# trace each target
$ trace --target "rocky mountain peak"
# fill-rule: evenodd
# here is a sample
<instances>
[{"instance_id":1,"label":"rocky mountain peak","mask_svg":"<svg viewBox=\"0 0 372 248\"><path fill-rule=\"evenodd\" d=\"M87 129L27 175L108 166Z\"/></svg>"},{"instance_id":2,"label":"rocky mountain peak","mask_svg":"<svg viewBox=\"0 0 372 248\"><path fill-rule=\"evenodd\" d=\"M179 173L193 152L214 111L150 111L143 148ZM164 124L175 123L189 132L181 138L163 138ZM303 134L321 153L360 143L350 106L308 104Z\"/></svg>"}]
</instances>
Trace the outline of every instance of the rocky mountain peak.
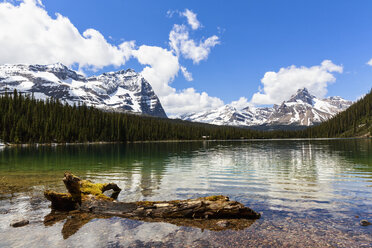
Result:
<instances>
[{"instance_id":1,"label":"rocky mountain peak","mask_svg":"<svg viewBox=\"0 0 372 248\"><path fill-rule=\"evenodd\" d=\"M117 76L121 75L132 76L138 75L138 73L137 73L132 69L123 69L121 70L109 72L106 72L101 75L106 76Z\"/></svg>"},{"instance_id":2,"label":"rocky mountain peak","mask_svg":"<svg viewBox=\"0 0 372 248\"><path fill-rule=\"evenodd\" d=\"M285 101L280 105L275 105L272 107L247 107L240 110L233 108L229 105L226 105L214 110L207 111L200 113L184 114L181 119L192 121L221 125L246 126L258 126L262 125L267 126L285 126L289 125L294 126L307 126L322 122L330 118L336 114L347 109L352 103L339 97L331 97L324 99L319 99L312 95L305 87L301 89L297 90L296 94L292 95L289 100Z\"/></svg>"},{"instance_id":3,"label":"rocky mountain peak","mask_svg":"<svg viewBox=\"0 0 372 248\"><path fill-rule=\"evenodd\" d=\"M248 106L244 108L243 107L242 111L249 112L250 111L250 107Z\"/></svg>"},{"instance_id":4,"label":"rocky mountain peak","mask_svg":"<svg viewBox=\"0 0 372 248\"><path fill-rule=\"evenodd\" d=\"M301 101L308 104L313 105L313 98L314 100L315 96L311 95L307 89L308 88L302 88L297 90L296 94L292 95L288 101L286 102L296 102Z\"/></svg>"},{"instance_id":5,"label":"rocky mountain peak","mask_svg":"<svg viewBox=\"0 0 372 248\"><path fill-rule=\"evenodd\" d=\"M84 103L88 105L110 111L131 112L161 117L167 117L159 99L154 92L151 86L141 75L130 69L104 73L98 76L86 77L60 63L48 65L0 65L0 92L17 90L24 93L33 93L37 99L57 98L70 104Z\"/></svg>"}]
</instances>

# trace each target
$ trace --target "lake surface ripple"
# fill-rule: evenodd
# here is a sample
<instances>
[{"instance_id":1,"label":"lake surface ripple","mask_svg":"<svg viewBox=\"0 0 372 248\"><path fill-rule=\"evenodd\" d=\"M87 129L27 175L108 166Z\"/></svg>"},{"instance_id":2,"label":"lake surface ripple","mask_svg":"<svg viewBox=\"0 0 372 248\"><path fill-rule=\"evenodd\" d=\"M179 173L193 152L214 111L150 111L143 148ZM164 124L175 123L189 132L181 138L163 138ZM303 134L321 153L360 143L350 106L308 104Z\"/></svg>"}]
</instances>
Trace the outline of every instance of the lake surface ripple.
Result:
<instances>
[{"instance_id":1,"label":"lake surface ripple","mask_svg":"<svg viewBox=\"0 0 372 248\"><path fill-rule=\"evenodd\" d=\"M328 247L372 247L372 226L359 226L360 220L366 219L372 222L372 139L346 139L342 140L299 140L206 142L154 143L119 145L79 145L48 147L7 148L0 151L0 247ZM207 231L198 228L177 226L169 223L143 222L115 217L106 219L92 219L71 236L63 237L62 230L66 219L50 226L45 226L43 220L50 212L49 203L43 198L43 190L48 189L65 191L62 179L65 170L95 182L115 182L123 189L118 200L123 201L184 199L217 194L226 195L262 213L262 217L244 230ZM8 225L18 219L29 219L30 225L14 229Z\"/></svg>"}]
</instances>

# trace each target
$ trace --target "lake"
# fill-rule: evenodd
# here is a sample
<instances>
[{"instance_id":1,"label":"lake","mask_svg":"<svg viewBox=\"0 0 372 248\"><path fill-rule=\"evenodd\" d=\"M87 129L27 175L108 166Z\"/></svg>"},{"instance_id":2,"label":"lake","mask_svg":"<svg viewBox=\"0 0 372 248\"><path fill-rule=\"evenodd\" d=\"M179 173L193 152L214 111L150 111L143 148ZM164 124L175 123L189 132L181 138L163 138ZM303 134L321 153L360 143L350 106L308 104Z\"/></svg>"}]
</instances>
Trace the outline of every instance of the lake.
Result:
<instances>
[{"instance_id":1,"label":"lake","mask_svg":"<svg viewBox=\"0 0 372 248\"><path fill-rule=\"evenodd\" d=\"M372 226L360 226L360 220L366 219L372 222L372 139L335 139L331 140L276 140L216 142L143 143L122 145L72 145L68 146L7 148L0 150L0 247L276 247L372 247ZM219 194L226 195L261 213L262 217L243 230L212 231L190 226L179 226L168 223L138 221L116 217L90 220L66 236L65 219L61 220L52 225L44 225L44 217L50 213L50 203L43 198L43 190L50 189L66 192L62 181L63 173L68 170L83 178L98 182L115 182L123 189L117 200L124 201L185 199ZM30 225L14 228L8 225L16 219L29 219Z\"/></svg>"}]
</instances>

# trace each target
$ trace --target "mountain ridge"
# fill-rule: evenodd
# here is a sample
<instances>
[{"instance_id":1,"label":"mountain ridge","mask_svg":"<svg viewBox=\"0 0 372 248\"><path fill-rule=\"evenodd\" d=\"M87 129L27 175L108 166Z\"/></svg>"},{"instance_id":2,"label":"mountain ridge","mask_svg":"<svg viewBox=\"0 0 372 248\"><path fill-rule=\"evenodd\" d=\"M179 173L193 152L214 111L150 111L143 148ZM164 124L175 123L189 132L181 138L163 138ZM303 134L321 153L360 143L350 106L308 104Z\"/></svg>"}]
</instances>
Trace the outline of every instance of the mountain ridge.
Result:
<instances>
[{"instance_id":1,"label":"mountain ridge","mask_svg":"<svg viewBox=\"0 0 372 248\"><path fill-rule=\"evenodd\" d=\"M247 107L240 109L238 109L228 104L214 110L206 111L199 113L194 113L181 115L180 119L189 121L206 123L218 125L243 126L289 126L293 125L302 126L309 126L320 123L347 109L353 103L338 96L320 99L310 94L306 88L296 90L296 94L292 95L289 100L283 102L279 105L273 105L273 107Z\"/></svg>"},{"instance_id":2,"label":"mountain ridge","mask_svg":"<svg viewBox=\"0 0 372 248\"><path fill-rule=\"evenodd\" d=\"M55 98L66 102L71 105L75 104L84 103L89 106L93 106L103 110L121 112L130 112L165 118L168 118L158 98L153 90L151 85L138 73L131 69L121 70L114 72L107 72L97 76L86 77L67 67L60 63L46 65L34 65L22 64L14 65L10 64L0 65L0 93L10 92L15 89L19 92L26 93L33 93L36 99Z\"/></svg>"},{"instance_id":3,"label":"mountain ridge","mask_svg":"<svg viewBox=\"0 0 372 248\"><path fill-rule=\"evenodd\" d=\"M365 96L359 99L354 103L346 110L337 114L332 118L318 125L299 132L298 135L300 137L321 138L330 137L357 137L362 138L371 137L372 131L372 89Z\"/></svg>"}]
</instances>

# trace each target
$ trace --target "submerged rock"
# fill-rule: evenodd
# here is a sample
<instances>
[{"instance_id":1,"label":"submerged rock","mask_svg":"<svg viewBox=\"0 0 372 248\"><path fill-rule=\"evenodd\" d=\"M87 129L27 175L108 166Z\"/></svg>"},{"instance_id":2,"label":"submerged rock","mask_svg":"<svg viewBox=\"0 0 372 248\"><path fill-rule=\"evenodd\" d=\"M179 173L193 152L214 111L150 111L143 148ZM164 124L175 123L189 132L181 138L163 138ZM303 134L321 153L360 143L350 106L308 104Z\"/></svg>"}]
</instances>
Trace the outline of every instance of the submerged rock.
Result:
<instances>
[{"instance_id":1,"label":"submerged rock","mask_svg":"<svg viewBox=\"0 0 372 248\"><path fill-rule=\"evenodd\" d=\"M220 220L222 221L218 221L216 224L219 226L224 228L229 226L230 224L230 222L226 220Z\"/></svg>"},{"instance_id":2,"label":"submerged rock","mask_svg":"<svg viewBox=\"0 0 372 248\"><path fill-rule=\"evenodd\" d=\"M372 224L368 221L364 219L360 221L360 225L363 226L367 226Z\"/></svg>"},{"instance_id":3,"label":"submerged rock","mask_svg":"<svg viewBox=\"0 0 372 248\"><path fill-rule=\"evenodd\" d=\"M15 222L14 222L9 225L13 227L15 228L24 226L29 224L29 220L20 220Z\"/></svg>"},{"instance_id":4,"label":"submerged rock","mask_svg":"<svg viewBox=\"0 0 372 248\"><path fill-rule=\"evenodd\" d=\"M9 212L9 210L5 209L0 209L0 214L8 214Z\"/></svg>"}]
</instances>

